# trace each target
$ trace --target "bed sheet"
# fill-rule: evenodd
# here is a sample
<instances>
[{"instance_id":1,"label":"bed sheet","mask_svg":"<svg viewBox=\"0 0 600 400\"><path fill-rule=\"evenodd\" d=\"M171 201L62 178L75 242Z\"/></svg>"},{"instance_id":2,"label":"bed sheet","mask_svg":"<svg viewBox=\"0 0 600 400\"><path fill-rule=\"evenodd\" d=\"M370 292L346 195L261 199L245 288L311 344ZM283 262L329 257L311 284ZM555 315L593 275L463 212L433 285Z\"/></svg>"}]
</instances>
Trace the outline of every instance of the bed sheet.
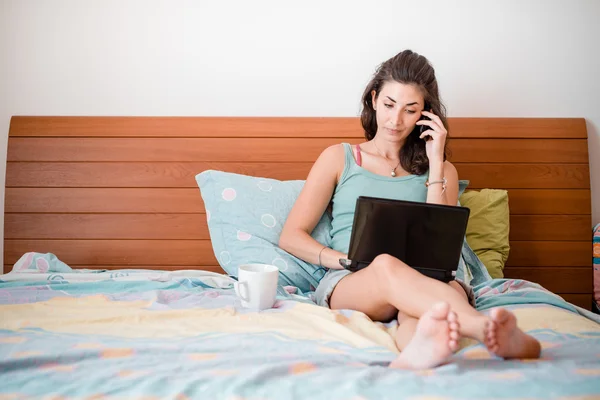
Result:
<instances>
[{"instance_id":1,"label":"bed sheet","mask_svg":"<svg viewBox=\"0 0 600 400\"><path fill-rule=\"evenodd\" d=\"M543 347L542 359L532 361L506 361L490 356L481 345L465 340L449 364L433 369L418 371L398 371L386 367L397 354L393 340L396 324L374 323L362 313L350 311L334 311L314 305L309 295L293 294L293 288L279 288L277 303L273 309L261 312L250 312L242 308L231 287L233 280L225 275L199 271L164 272L132 270L106 271L74 271L65 265L51 265L37 261L35 269L19 270L0 276L0 398L92 398L251 399L383 399L388 398L431 399L567 399L600 398L600 328L597 317L569 304L535 284L518 280L492 280L476 287L478 309L485 311L500 305L513 310L519 319L519 325L539 339Z\"/></svg>"}]
</instances>

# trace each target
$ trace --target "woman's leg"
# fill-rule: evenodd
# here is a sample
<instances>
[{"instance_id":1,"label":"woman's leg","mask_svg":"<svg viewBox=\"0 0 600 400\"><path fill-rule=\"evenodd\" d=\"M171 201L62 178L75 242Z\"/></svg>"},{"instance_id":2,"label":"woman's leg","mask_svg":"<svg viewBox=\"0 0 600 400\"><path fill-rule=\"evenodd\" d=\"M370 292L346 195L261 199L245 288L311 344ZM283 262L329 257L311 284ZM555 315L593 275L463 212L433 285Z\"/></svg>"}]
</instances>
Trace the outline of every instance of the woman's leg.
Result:
<instances>
[{"instance_id":1,"label":"woman's leg","mask_svg":"<svg viewBox=\"0 0 600 400\"><path fill-rule=\"evenodd\" d=\"M489 319L476 311L459 292L449 285L423 275L396 258L388 255L379 255L369 266L346 277L339 282L332 294L330 301L331 308L340 309L351 309L361 311L373 319L379 314L381 309L386 309L391 305L408 316L418 319L435 304L441 301L449 303L450 307L458 316L461 326L461 334L483 342L485 338L485 326Z\"/></svg>"},{"instance_id":2,"label":"woman's leg","mask_svg":"<svg viewBox=\"0 0 600 400\"><path fill-rule=\"evenodd\" d=\"M389 365L393 368L429 368L440 364L458 348L458 342L460 338L458 320L456 314L449 311L448 303L441 303L435 310L420 319L409 316L401 311L398 311L397 318L398 326L395 337L396 344L401 353L397 359ZM461 294L466 300L468 297L461 285L455 282L451 282L451 286ZM419 329L417 336L420 340L412 340ZM430 350L424 353L423 348Z\"/></svg>"},{"instance_id":3,"label":"woman's leg","mask_svg":"<svg viewBox=\"0 0 600 400\"><path fill-rule=\"evenodd\" d=\"M513 314L505 310L496 310L490 314L489 318L479 313L468 303L463 295L449 285L424 276L401 261L389 255L379 255L370 266L346 277L339 282L330 298L330 306L334 309L352 309L364 312L373 319L384 309L389 310L390 305L409 316L418 319L440 302L447 302L451 310L457 314L460 322L460 333L486 344L489 350L502 357L509 358L532 358L539 357L540 347L536 340L522 332L516 325L516 320Z\"/></svg>"},{"instance_id":4,"label":"woman's leg","mask_svg":"<svg viewBox=\"0 0 600 400\"><path fill-rule=\"evenodd\" d=\"M395 341L398 349L402 351L409 343L412 339L415 333L417 327L418 319L410 316L401 311L397 311L397 320L398 326L395 337ZM464 299L468 301L467 295L461 285L455 282L450 282L450 286L459 292ZM449 328L454 331L459 332L459 325L457 320L456 323ZM458 340L459 336L454 339Z\"/></svg>"},{"instance_id":5,"label":"woman's leg","mask_svg":"<svg viewBox=\"0 0 600 400\"><path fill-rule=\"evenodd\" d=\"M459 327L456 314L450 310L448 303L440 301L418 319L399 313L399 325L396 338L402 353L390 364L390 368L415 369L430 368L441 364L453 353L458 349Z\"/></svg>"}]
</instances>

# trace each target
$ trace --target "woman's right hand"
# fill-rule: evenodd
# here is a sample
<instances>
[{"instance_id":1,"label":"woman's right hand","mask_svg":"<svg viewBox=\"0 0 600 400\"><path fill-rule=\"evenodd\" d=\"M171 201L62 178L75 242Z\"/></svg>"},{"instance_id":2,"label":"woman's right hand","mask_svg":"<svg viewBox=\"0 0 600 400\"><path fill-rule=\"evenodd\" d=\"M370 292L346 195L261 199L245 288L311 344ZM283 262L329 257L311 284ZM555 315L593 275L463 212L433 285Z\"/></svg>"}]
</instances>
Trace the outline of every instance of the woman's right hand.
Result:
<instances>
[{"instance_id":1,"label":"woman's right hand","mask_svg":"<svg viewBox=\"0 0 600 400\"><path fill-rule=\"evenodd\" d=\"M346 259L348 258L347 254L342 253L328 247L323 252L321 256L322 266L329 269L344 269L340 263L340 259Z\"/></svg>"}]
</instances>

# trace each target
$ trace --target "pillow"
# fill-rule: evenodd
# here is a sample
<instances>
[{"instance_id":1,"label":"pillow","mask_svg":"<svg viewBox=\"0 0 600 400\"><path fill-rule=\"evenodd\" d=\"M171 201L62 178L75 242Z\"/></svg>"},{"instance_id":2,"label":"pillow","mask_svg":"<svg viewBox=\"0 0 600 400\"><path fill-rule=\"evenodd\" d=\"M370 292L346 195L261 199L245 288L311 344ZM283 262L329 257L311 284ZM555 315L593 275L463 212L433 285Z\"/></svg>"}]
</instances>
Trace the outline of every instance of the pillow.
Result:
<instances>
[{"instance_id":1,"label":"pillow","mask_svg":"<svg viewBox=\"0 0 600 400\"><path fill-rule=\"evenodd\" d=\"M486 267L492 278L502 278L504 266L509 255L510 248L509 239L509 215L508 194L506 190L492 189L483 189L479 191L466 191L458 198L461 205L470 209L470 215L466 235L468 244Z\"/></svg>"},{"instance_id":2,"label":"pillow","mask_svg":"<svg viewBox=\"0 0 600 400\"><path fill-rule=\"evenodd\" d=\"M205 205L209 231L214 253L220 265L226 273L237 278L237 268L242 263L264 263L276 265L280 270L280 284L296 286L303 292L313 291L325 273L325 269L309 263L294 256L278 247L278 242L284 223L304 184L303 180L282 181L212 170L206 170L195 176ZM330 230L331 226L330 213L325 212L312 233L312 237L324 245L331 246Z\"/></svg>"},{"instance_id":3,"label":"pillow","mask_svg":"<svg viewBox=\"0 0 600 400\"><path fill-rule=\"evenodd\" d=\"M464 192L468 186L470 182L469 180L460 180L458 181L459 185L459 189L458 194L459 200L460 198L460 197Z\"/></svg>"}]
</instances>

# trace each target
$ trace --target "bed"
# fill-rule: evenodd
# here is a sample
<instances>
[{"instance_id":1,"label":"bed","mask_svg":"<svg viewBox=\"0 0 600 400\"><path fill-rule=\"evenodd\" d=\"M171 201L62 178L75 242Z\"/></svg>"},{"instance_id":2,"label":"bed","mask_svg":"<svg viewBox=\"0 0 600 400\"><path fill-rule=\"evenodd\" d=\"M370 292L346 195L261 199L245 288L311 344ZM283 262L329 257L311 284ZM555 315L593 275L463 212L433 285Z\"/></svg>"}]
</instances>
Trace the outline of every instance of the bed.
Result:
<instances>
[{"instance_id":1,"label":"bed","mask_svg":"<svg viewBox=\"0 0 600 400\"><path fill-rule=\"evenodd\" d=\"M389 370L386 366L397 355L392 338L396 323L374 323L362 314L348 310L333 311L314 305L308 292L281 285L275 308L258 314L241 308L232 288L233 278L224 273L222 259L213 250L207 212L195 178L201 171L212 170L283 181L304 179L317 154L332 143L362 141L358 118L122 117L42 117L14 116L11 121L8 145L5 212L4 275L0 276L0 398L69 398L344 399L357 398L532 399L600 397L600 319L591 312L593 285L590 185L585 121L581 119L450 118L452 160L462 178L470 180L468 191L486 188L506 189L510 200L510 254L501 278L477 284L477 307L484 312L500 304L516 312L521 327L540 339L544 348L540 361L502 361L489 356L481 345L464 340L452 363L433 369L413 372Z\"/></svg>"}]
</instances>

